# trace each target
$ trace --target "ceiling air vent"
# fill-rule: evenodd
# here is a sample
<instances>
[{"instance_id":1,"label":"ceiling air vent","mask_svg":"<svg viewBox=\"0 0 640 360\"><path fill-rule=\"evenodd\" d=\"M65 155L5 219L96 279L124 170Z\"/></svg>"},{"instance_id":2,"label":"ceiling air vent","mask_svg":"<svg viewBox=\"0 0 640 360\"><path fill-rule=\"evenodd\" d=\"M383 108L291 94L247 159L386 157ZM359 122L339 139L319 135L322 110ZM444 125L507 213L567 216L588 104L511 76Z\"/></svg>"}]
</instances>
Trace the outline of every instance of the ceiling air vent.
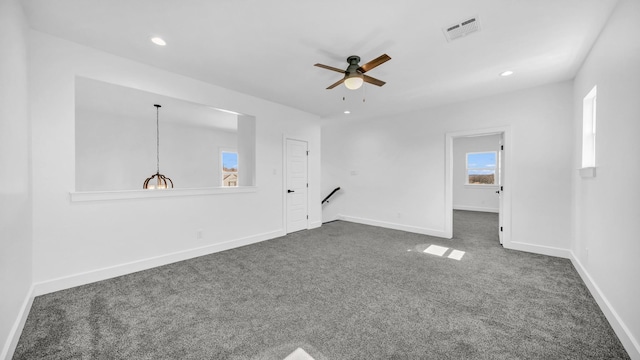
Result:
<instances>
[{"instance_id":1,"label":"ceiling air vent","mask_svg":"<svg viewBox=\"0 0 640 360\"><path fill-rule=\"evenodd\" d=\"M449 26L443 29L445 36L448 42L450 42L454 40L465 36L471 33L476 32L480 30L480 26L479 22L478 17L474 17L463 21Z\"/></svg>"}]
</instances>

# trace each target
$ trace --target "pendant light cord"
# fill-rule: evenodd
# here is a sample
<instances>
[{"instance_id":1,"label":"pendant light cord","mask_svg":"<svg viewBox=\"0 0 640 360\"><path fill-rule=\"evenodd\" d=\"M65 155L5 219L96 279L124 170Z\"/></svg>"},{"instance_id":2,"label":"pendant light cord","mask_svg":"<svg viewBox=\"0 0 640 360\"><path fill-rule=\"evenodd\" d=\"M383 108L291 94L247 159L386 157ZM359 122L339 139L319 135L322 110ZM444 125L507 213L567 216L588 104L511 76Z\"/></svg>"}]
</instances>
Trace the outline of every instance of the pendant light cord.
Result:
<instances>
[{"instance_id":1,"label":"pendant light cord","mask_svg":"<svg viewBox=\"0 0 640 360\"><path fill-rule=\"evenodd\" d=\"M154 106L156 107L157 111L156 127L157 129L157 172L159 175L159 109L161 106L162 105L155 104Z\"/></svg>"}]
</instances>

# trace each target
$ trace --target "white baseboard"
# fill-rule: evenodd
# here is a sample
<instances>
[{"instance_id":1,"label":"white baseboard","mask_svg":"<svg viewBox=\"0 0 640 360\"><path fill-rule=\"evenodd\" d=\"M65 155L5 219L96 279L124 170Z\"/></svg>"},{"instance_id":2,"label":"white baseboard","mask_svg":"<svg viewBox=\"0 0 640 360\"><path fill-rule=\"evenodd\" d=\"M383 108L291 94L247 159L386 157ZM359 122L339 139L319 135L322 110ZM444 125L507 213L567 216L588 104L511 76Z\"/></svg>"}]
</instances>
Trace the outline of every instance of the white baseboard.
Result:
<instances>
[{"instance_id":1,"label":"white baseboard","mask_svg":"<svg viewBox=\"0 0 640 360\"><path fill-rule=\"evenodd\" d=\"M308 229L312 229L320 227L322 225L322 221L315 221L310 223L309 222Z\"/></svg>"},{"instance_id":2,"label":"white baseboard","mask_svg":"<svg viewBox=\"0 0 640 360\"><path fill-rule=\"evenodd\" d=\"M454 203L453 208L455 210L460 210L471 211L484 212L499 213L499 209L497 208L479 207L473 206L459 205L455 205Z\"/></svg>"},{"instance_id":3,"label":"white baseboard","mask_svg":"<svg viewBox=\"0 0 640 360\"><path fill-rule=\"evenodd\" d=\"M637 339L635 339L628 328L609 302L586 269L578 259L573 252L570 252L570 259L574 267L579 274L602 311L627 352L631 359L640 359L640 345Z\"/></svg>"},{"instance_id":4,"label":"white baseboard","mask_svg":"<svg viewBox=\"0 0 640 360\"><path fill-rule=\"evenodd\" d=\"M436 230L432 229L413 226L369 219L345 215L339 215L336 217L340 220L356 223L392 229L396 230L400 230L408 232L415 233L444 238L448 238L443 230Z\"/></svg>"},{"instance_id":5,"label":"white baseboard","mask_svg":"<svg viewBox=\"0 0 640 360\"><path fill-rule=\"evenodd\" d=\"M204 246L131 262L85 272L62 277L40 282L34 284L33 297L74 287L83 285L124 275L164 265L243 246L271 239L285 235L284 229L233 240Z\"/></svg>"},{"instance_id":6,"label":"white baseboard","mask_svg":"<svg viewBox=\"0 0 640 360\"><path fill-rule=\"evenodd\" d=\"M545 255L563 258L569 259L571 256L571 252L567 249L546 246L526 243L519 242L515 242L511 241L511 242L503 244L504 248L521 251L529 252L537 254Z\"/></svg>"},{"instance_id":7,"label":"white baseboard","mask_svg":"<svg viewBox=\"0 0 640 360\"><path fill-rule=\"evenodd\" d=\"M12 358L18 343L34 299L34 287L32 284L23 302L15 322L10 331L0 354L0 359L9 360Z\"/></svg>"},{"instance_id":8,"label":"white baseboard","mask_svg":"<svg viewBox=\"0 0 640 360\"><path fill-rule=\"evenodd\" d=\"M325 217L323 213L322 223L324 224L325 223L339 220L339 215L334 215L330 217Z\"/></svg>"}]
</instances>

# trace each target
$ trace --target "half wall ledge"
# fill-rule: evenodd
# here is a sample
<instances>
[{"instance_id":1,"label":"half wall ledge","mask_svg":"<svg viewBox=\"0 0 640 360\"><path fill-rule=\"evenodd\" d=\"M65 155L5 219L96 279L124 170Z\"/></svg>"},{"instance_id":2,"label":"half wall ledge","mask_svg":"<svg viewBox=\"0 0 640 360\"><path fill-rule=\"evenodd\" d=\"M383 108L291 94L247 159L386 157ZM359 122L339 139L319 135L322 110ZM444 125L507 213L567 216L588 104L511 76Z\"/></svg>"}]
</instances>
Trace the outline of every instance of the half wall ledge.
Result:
<instances>
[{"instance_id":1,"label":"half wall ledge","mask_svg":"<svg viewBox=\"0 0 640 360\"><path fill-rule=\"evenodd\" d=\"M238 187L226 187L204 188L174 189L152 190L142 190L108 191L69 192L71 202L101 201L135 199L193 196L218 195L245 193L254 193L258 191L257 186L242 186Z\"/></svg>"}]
</instances>

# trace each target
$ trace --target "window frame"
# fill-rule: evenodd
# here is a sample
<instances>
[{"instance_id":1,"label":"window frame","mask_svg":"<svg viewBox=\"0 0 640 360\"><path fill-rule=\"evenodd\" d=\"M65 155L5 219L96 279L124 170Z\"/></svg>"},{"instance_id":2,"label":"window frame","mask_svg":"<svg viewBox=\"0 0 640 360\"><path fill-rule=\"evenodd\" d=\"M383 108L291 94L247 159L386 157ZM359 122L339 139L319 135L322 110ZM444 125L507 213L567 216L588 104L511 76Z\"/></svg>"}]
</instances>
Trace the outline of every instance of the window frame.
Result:
<instances>
[{"instance_id":1,"label":"window frame","mask_svg":"<svg viewBox=\"0 0 640 360\"><path fill-rule=\"evenodd\" d=\"M464 185L470 187L486 188L489 187L498 187L497 175L498 177L498 151L477 151L475 152L465 152L465 181ZM492 170L494 177L494 184L475 184L469 182L469 170ZM480 154L486 154L489 153L493 154L495 159L495 163L493 167L477 167L469 168L469 155Z\"/></svg>"}]
</instances>

